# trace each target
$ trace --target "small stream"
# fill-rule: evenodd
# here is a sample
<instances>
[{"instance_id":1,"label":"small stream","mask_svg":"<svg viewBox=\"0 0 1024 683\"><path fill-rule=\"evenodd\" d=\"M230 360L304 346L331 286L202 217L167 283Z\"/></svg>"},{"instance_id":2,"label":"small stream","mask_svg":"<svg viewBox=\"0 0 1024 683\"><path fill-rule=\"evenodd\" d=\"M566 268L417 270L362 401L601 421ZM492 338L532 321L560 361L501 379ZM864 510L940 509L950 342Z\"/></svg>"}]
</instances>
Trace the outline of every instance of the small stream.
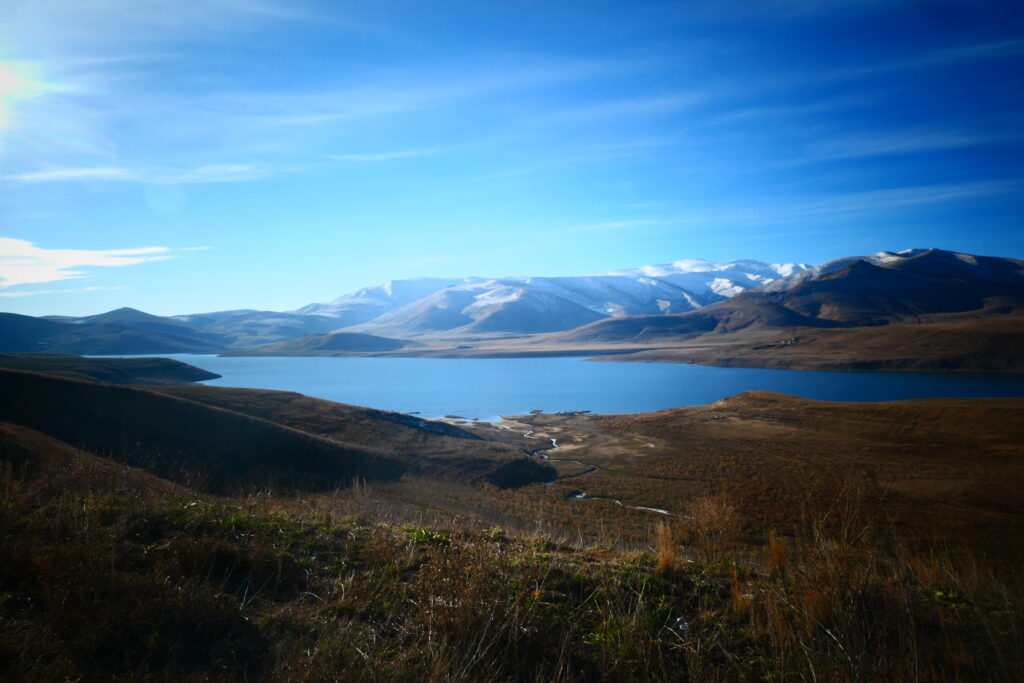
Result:
<instances>
[{"instance_id":1,"label":"small stream","mask_svg":"<svg viewBox=\"0 0 1024 683\"><path fill-rule=\"evenodd\" d=\"M546 451L553 451L559 448L556 438L550 438L551 446L528 451L528 455L539 457L550 462L566 462L575 464L588 469L580 473L564 476L545 483L549 485L559 481L587 476L597 471L599 467L575 460L552 458L545 454ZM666 510L650 507L629 505L624 503L620 500L605 496L588 496L585 490L578 489L571 492L567 497L579 500L609 500L623 508L646 511L668 516L679 516ZM534 430L529 430L523 434L523 438L544 438L532 436Z\"/></svg>"}]
</instances>

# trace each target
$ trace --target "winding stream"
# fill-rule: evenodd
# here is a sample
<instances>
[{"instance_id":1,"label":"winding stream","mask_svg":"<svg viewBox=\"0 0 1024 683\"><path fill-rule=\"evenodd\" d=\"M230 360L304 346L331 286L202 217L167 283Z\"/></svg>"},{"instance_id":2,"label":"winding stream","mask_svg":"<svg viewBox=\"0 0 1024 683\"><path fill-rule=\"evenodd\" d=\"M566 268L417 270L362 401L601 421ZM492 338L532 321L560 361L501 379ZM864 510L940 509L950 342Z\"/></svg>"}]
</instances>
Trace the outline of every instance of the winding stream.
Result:
<instances>
[{"instance_id":1,"label":"winding stream","mask_svg":"<svg viewBox=\"0 0 1024 683\"><path fill-rule=\"evenodd\" d=\"M550 485L558 481L586 476L595 472L600 468L577 460L552 458L545 454L546 451L558 450L557 438L550 438L551 446L528 451L528 455L537 457L550 462L566 462L575 464L589 469L580 473L563 476L544 483ZM629 505L624 503L620 500L605 496L588 496L585 490L575 490L568 495L569 498L580 500L609 500L624 508L652 512L667 516L680 516L666 510L650 507ZM544 437L532 436L534 430L529 430L523 434L523 438L535 438L539 439Z\"/></svg>"}]
</instances>

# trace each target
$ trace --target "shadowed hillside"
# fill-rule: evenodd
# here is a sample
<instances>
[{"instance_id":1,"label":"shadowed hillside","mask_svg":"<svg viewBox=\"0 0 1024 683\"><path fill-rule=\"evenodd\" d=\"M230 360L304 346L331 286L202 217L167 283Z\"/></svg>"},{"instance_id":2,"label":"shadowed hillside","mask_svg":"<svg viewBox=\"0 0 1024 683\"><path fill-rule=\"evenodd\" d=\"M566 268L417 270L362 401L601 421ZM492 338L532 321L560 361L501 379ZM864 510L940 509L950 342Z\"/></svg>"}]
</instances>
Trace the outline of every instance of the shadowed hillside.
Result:
<instances>
[{"instance_id":1,"label":"shadowed hillside","mask_svg":"<svg viewBox=\"0 0 1024 683\"><path fill-rule=\"evenodd\" d=\"M347 484L357 477L374 478L396 478L405 470L397 461L381 457L371 451L352 448L259 419L144 390L13 371L0 371L0 419L20 424L79 447L131 465L142 467L169 479L186 482L214 492L253 486L320 488Z\"/></svg>"},{"instance_id":2,"label":"shadowed hillside","mask_svg":"<svg viewBox=\"0 0 1024 683\"><path fill-rule=\"evenodd\" d=\"M6 370L0 372L0 420L20 424L75 446L211 491L236 490L243 487L326 488L349 485L355 478L393 480L410 471L430 473L432 460L419 461L412 436L399 448L374 440L372 434L353 427L346 432L349 441L345 443L249 415L153 391ZM417 430L428 436L424 449L442 462L433 474L453 474L468 479L490 480L507 486L551 476L544 466L531 462L525 470L515 462L523 457L510 448L459 449L462 444L476 444L472 439L450 439L435 447L428 437L446 438L425 430ZM519 476L510 478L506 469L510 468ZM395 424L384 419L385 430Z\"/></svg>"},{"instance_id":3,"label":"shadowed hillside","mask_svg":"<svg viewBox=\"0 0 1024 683\"><path fill-rule=\"evenodd\" d=\"M1024 661L1022 595L1016 555L1003 562L955 547L910 548L877 521L871 498L841 494L823 516L810 516L798 533L736 536L745 519L726 496L701 493L682 517L653 519L650 511L627 511L649 521L635 543L622 544L612 529L595 544L537 520L523 533L483 524L432 506L428 510L395 506L363 486L293 499L258 494L232 498L207 495L82 451L23 426L0 423L0 676L4 681L77 680L175 680L290 681L361 680L727 681L783 679L833 681L1017 681ZM843 419L843 405L809 405L777 395L751 394L703 408L703 421L777 407L781 416L822 411L813 421ZM874 406L854 413L841 429L907 439L883 417L888 407ZM946 418L966 417L994 427L1006 408L997 406L992 416L939 404L939 439L947 440ZM634 418L632 430L694 422L681 413L666 411ZM926 406L912 405L904 414L910 429L924 437L935 425ZM608 501L563 500L565 506L628 512Z\"/></svg>"},{"instance_id":4,"label":"shadowed hillside","mask_svg":"<svg viewBox=\"0 0 1024 683\"><path fill-rule=\"evenodd\" d=\"M184 325L163 324L152 320L166 320L131 309L120 309L111 313L72 323L62 319L50 320L8 313L0 313L0 352L57 352L87 354L198 353L217 351L227 346L218 337L193 330Z\"/></svg>"},{"instance_id":5,"label":"shadowed hillside","mask_svg":"<svg viewBox=\"0 0 1024 683\"><path fill-rule=\"evenodd\" d=\"M357 333L337 332L335 333L309 335L262 346L245 353L245 355L263 354L268 355L315 355L319 353L329 354L338 352L369 353L395 351L416 343L372 335Z\"/></svg>"},{"instance_id":6,"label":"shadowed hillside","mask_svg":"<svg viewBox=\"0 0 1024 683\"><path fill-rule=\"evenodd\" d=\"M363 444L386 456L402 463L407 474L432 476L465 481L486 480L501 486L551 479L555 474L550 468L522 457L522 451L497 442L482 439L476 434L449 424L424 420L414 416L353 406L314 398L291 392L200 386L159 388L161 393L256 417L345 444Z\"/></svg>"},{"instance_id":7,"label":"shadowed hillside","mask_svg":"<svg viewBox=\"0 0 1024 683\"><path fill-rule=\"evenodd\" d=\"M116 384L141 385L163 385L182 384L219 378L220 375L168 358L88 358L80 356L56 354L0 354L0 368L45 373L76 379L94 380Z\"/></svg>"}]
</instances>

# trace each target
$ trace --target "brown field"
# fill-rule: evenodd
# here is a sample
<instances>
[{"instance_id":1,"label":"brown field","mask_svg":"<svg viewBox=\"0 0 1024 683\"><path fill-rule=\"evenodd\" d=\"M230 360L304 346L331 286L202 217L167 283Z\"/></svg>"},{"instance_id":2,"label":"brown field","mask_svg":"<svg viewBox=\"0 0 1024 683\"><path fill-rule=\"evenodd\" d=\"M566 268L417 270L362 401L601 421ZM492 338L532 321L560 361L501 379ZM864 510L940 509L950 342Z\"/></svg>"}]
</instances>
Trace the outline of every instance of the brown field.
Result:
<instances>
[{"instance_id":1,"label":"brown field","mask_svg":"<svg viewBox=\"0 0 1024 683\"><path fill-rule=\"evenodd\" d=\"M1019 681L1024 670L1024 584L1018 571L1024 548L1024 399L943 399L878 403L832 403L751 391L708 405L632 415L530 414L494 425L450 416L448 425L281 392L191 386L141 389L0 370L0 679L14 681L63 680L240 681L404 680Z\"/></svg>"},{"instance_id":2,"label":"brown field","mask_svg":"<svg viewBox=\"0 0 1024 683\"><path fill-rule=\"evenodd\" d=\"M751 333L747 339L742 335L703 335L682 345L599 359L608 360L672 362L690 362L709 365L827 370L948 371L1024 373L1024 318L1009 317L1005 319L901 324L843 329L794 328L783 331Z\"/></svg>"},{"instance_id":3,"label":"brown field","mask_svg":"<svg viewBox=\"0 0 1024 683\"><path fill-rule=\"evenodd\" d=\"M849 328L753 327L733 332L713 332L687 335L645 336L641 332L635 338L611 341L573 339L570 333L527 335L506 335L466 338L440 335L418 338L418 347L380 352L315 351L299 355L471 358L577 356L592 356L594 360L632 362L673 362L709 365L824 370L941 371L1024 373L1024 316L1014 313L973 319L967 314L932 316L921 321Z\"/></svg>"},{"instance_id":4,"label":"brown field","mask_svg":"<svg viewBox=\"0 0 1024 683\"><path fill-rule=\"evenodd\" d=\"M471 426L483 436L504 438L513 449L542 447L548 434L563 446L547 453L564 479L504 491L485 483L412 476L289 495L211 495L91 453L22 425L0 423L0 676L13 681L62 680L242 681L271 680L675 680L1018 681L1024 666L1024 589L1018 571L1021 547L1021 400L944 400L870 404L836 404L749 392L711 405L630 416L531 415L509 420L510 431L486 424ZM350 408L311 405L316 415L302 417L303 397L229 393L212 398L245 410L326 425ZM564 498L574 488L621 498L625 504L663 505L679 517L620 507L611 501ZM541 439L522 438L531 427Z\"/></svg>"},{"instance_id":5,"label":"brown field","mask_svg":"<svg viewBox=\"0 0 1024 683\"><path fill-rule=\"evenodd\" d=\"M834 403L763 392L747 392L712 404L636 415L538 414L517 417L507 422L521 432L532 429L537 436L558 438L559 450L546 452L552 458L575 460L598 469L592 473L494 495L512 507L527 507L570 528L568 533L594 540L649 538L651 526L665 517L653 512L623 508L608 499L689 516L692 506L712 495L726 499L743 521L739 531L749 537L762 537L770 528L792 535L819 519L840 514L837 501L856 500L863 522L891 529L907 542L962 543L999 553L1024 551L1024 399L941 399L872 403ZM580 466L551 461L563 476L579 473ZM586 490L585 500L566 499L575 490Z\"/></svg>"}]
</instances>

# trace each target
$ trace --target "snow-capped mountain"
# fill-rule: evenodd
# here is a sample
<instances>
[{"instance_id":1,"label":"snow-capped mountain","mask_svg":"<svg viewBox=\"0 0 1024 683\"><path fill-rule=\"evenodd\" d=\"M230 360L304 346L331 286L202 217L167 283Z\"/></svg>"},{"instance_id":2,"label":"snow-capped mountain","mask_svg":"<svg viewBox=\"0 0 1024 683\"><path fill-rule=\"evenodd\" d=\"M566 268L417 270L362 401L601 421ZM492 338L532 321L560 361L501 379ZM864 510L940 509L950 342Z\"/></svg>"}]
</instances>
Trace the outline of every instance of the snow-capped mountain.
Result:
<instances>
[{"instance_id":1,"label":"snow-capped mountain","mask_svg":"<svg viewBox=\"0 0 1024 683\"><path fill-rule=\"evenodd\" d=\"M649 343L657 339L683 339L710 332L727 333L750 329L840 328L945 322L967 322L1010 319L1024 310L1024 260L976 255L933 249L911 249L898 252L880 252L865 256L845 257L795 274L705 308L675 316L642 317L603 320L560 336L565 341L575 343L586 341ZM1013 336L1007 332L996 345L1012 345Z\"/></svg>"},{"instance_id":2,"label":"snow-capped mountain","mask_svg":"<svg viewBox=\"0 0 1024 683\"><path fill-rule=\"evenodd\" d=\"M742 259L719 263L698 259L688 259L665 264L644 266L630 270L614 271L607 274L654 278L670 283L688 291L710 303L732 297L751 288L761 286L808 269L809 265L796 263L772 264L759 261Z\"/></svg>"},{"instance_id":3,"label":"snow-capped mountain","mask_svg":"<svg viewBox=\"0 0 1024 683\"><path fill-rule=\"evenodd\" d=\"M327 303L313 303L291 312L296 314L326 316L338 319L338 327L347 327L369 321L383 314L415 301L451 286L480 281L480 278L451 279L422 277L402 280L390 280L382 284L364 288L342 296Z\"/></svg>"},{"instance_id":4,"label":"snow-capped mountain","mask_svg":"<svg viewBox=\"0 0 1024 683\"><path fill-rule=\"evenodd\" d=\"M568 277L519 277L485 280L469 278L458 282L430 279L393 281L347 295L327 304L306 306L297 312L339 316L339 327L380 335L407 337L450 332L477 334L507 333L520 334L559 331L611 317L672 314L694 310L807 268L802 264L770 264L746 259L721 263L694 259L588 276Z\"/></svg>"},{"instance_id":5,"label":"snow-capped mountain","mask_svg":"<svg viewBox=\"0 0 1024 683\"><path fill-rule=\"evenodd\" d=\"M918 248L894 252L882 251L867 255L844 257L788 275L764 286L762 292L781 292L791 290L804 283L841 270L857 262L864 262L891 270L912 270L920 274L930 274L937 277L1005 284L1020 284L1024 273L1024 261L1008 258L980 256L937 249L922 249Z\"/></svg>"}]
</instances>

